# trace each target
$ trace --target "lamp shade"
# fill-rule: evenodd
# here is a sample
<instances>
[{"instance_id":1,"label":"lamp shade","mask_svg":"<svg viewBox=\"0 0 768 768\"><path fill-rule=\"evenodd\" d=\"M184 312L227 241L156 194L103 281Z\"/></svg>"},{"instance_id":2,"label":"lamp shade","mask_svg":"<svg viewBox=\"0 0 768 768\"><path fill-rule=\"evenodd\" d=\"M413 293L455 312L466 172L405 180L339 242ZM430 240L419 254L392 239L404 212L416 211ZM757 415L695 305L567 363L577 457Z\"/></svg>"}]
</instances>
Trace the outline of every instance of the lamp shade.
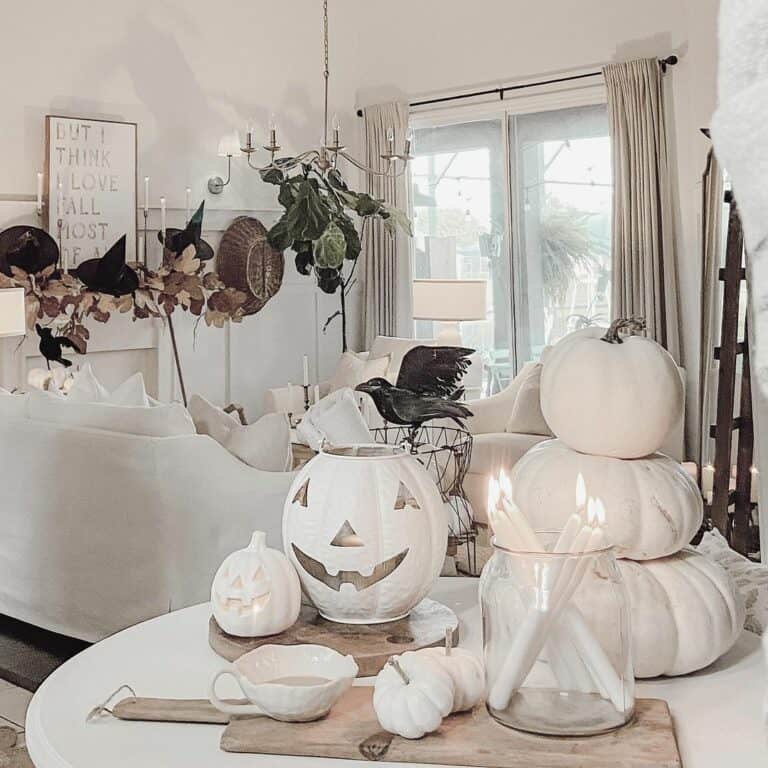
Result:
<instances>
[{"instance_id":1,"label":"lamp shade","mask_svg":"<svg viewBox=\"0 0 768 768\"><path fill-rule=\"evenodd\" d=\"M0 289L0 337L19 336L25 335L26 331L26 324L24 288L10 288L8 289Z\"/></svg>"},{"instance_id":2,"label":"lamp shade","mask_svg":"<svg viewBox=\"0 0 768 768\"><path fill-rule=\"evenodd\" d=\"M413 318L421 320L435 320L447 322L482 320L486 319L486 280L440 279L415 279L413 283Z\"/></svg>"},{"instance_id":3,"label":"lamp shade","mask_svg":"<svg viewBox=\"0 0 768 768\"><path fill-rule=\"evenodd\" d=\"M237 131L233 131L221 137L218 146L218 155L223 157L230 156L239 156L241 149L240 139Z\"/></svg>"}]
</instances>

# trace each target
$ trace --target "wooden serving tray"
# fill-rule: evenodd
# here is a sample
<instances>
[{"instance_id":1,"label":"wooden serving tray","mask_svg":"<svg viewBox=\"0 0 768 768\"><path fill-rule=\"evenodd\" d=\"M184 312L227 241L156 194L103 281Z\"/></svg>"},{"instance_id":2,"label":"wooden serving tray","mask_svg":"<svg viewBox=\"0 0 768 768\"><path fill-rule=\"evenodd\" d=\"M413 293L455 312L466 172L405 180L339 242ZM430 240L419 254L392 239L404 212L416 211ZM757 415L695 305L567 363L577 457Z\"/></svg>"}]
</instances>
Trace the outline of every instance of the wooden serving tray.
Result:
<instances>
[{"instance_id":1,"label":"wooden serving tray","mask_svg":"<svg viewBox=\"0 0 768 768\"><path fill-rule=\"evenodd\" d=\"M247 652L267 644L293 645L300 644L316 644L332 648L345 655L352 655L359 666L358 677L375 676L392 655L444 644L446 629L453 629L453 646L459 645L458 617L450 608L436 601L424 599L402 620L378 624L357 625L332 622L321 617L315 608L305 604L296 623L282 634L259 638L241 638L224 633L212 616L209 623L209 644L216 653L229 661L234 661Z\"/></svg>"},{"instance_id":2,"label":"wooden serving tray","mask_svg":"<svg viewBox=\"0 0 768 768\"><path fill-rule=\"evenodd\" d=\"M636 716L630 724L609 734L579 738L566 738L535 736L507 728L494 721L482 705L470 712L447 717L438 731L419 740L409 740L381 731L373 709L371 685L350 688L323 720L302 724L281 723L265 718L233 718L220 739L223 751L311 757L330 757L346 759L504 768L575 768L582 765L592 768L682 768L667 702L657 699L641 699L636 701Z\"/></svg>"}]
</instances>

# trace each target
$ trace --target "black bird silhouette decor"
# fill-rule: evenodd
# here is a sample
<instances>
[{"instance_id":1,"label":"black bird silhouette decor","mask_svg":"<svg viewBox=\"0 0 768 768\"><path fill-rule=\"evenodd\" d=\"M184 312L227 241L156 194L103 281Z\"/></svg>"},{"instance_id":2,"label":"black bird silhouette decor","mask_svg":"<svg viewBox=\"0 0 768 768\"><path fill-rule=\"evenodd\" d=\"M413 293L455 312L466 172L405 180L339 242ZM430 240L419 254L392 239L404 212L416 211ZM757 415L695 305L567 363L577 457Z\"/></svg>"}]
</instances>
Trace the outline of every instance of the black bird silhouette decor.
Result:
<instances>
[{"instance_id":1,"label":"black bird silhouette decor","mask_svg":"<svg viewBox=\"0 0 768 768\"><path fill-rule=\"evenodd\" d=\"M62 347L70 348L79 353L81 352L75 343L66 336L54 336L52 329L36 324L35 328L40 339L39 347L39 351L46 361L47 367L50 371L51 362L57 362L61 365L68 368L72 365L71 361L63 357L63 352Z\"/></svg>"},{"instance_id":2,"label":"black bird silhouette decor","mask_svg":"<svg viewBox=\"0 0 768 768\"><path fill-rule=\"evenodd\" d=\"M410 428L407 441L413 452L418 431L424 423L434 419L449 418L463 428L465 419L473 415L467 407L457 401L465 391L458 384L471 363L468 358L475 350L459 347L439 346L435 347L417 346L410 350L403 358L396 385L379 376L357 386L356 390L370 395L378 411L386 421Z\"/></svg>"}]
</instances>

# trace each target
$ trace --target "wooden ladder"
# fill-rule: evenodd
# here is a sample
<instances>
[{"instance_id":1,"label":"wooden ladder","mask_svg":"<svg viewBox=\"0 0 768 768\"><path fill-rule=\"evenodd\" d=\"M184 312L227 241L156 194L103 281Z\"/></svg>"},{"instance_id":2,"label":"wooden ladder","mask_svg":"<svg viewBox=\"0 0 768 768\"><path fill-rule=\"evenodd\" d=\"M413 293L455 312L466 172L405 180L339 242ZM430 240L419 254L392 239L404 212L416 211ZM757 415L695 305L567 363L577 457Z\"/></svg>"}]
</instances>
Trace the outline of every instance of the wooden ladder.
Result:
<instances>
[{"instance_id":1,"label":"wooden ladder","mask_svg":"<svg viewBox=\"0 0 768 768\"><path fill-rule=\"evenodd\" d=\"M717 392L716 424L710 426L709 436L715 441L714 471L712 501L705 508L708 522L718 528L728 540L732 548L745 555L754 548L755 534L752 523L751 489L754 439L753 434L747 307L740 307L741 284L746 278L742 227L735 200L730 192L725 193L725 202L729 204L729 214L725 266L719 270L719 279L723 284L723 305L720 344L714 348L714 359L719 361ZM733 436L734 431L738 431L735 490L730 488ZM741 369L740 414L734 416L738 355L741 355ZM742 310L745 314L744 339L738 340L739 320Z\"/></svg>"}]
</instances>

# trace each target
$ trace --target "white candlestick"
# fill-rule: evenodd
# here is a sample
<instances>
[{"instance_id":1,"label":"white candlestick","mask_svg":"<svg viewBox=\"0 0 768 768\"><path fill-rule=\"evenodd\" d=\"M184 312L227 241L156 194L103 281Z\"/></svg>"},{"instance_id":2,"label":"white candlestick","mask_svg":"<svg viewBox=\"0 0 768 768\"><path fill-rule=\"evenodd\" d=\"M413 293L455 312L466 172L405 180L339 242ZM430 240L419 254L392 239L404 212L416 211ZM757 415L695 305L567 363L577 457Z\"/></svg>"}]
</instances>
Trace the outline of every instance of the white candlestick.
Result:
<instances>
[{"instance_id":1,"label":"white candlestick","mask_svg":"<svg viewBox=\"0 0 768 768\"><path fill-rule=\"evenodd\" d=\"M750 470L750 477L751 481L750 488L750 503L758 503L759 491L759 473L756 467L752 466Z\"/></svg>"},{"instance_id":2,"label":"white candlestick","mask_svg":"<svg viewBox=\"0 0 768 768\"><path fill-rule=\"evenodd\" d=\"M320 402L321 397L320 393L320 389L319 385L316 384L314 387L314 402L316 403Z\"/></svg>"},{"instance_id":3,"label":"white candlestick","mask_svg":"<svg viewBox=\"0 0 768 768\"><path fill-rule=\"evenodd\" d=\"M39 172L37 174L37 187L36 191L37 205L37 211L40 215L42 212L43 186L43 174Z\"/></svg>"},{"instance_id":4,"label":"white candlestick","mask_svg":"<svg viewBox=\"0 0 768 768\"><path fill-rule=\"evenodd\" d=\"M701 469L701 488L705 498L711 492L713 491L714 477L714 467L712 464L708 464Z\"/></svg>"},{"instance_id":5,"label":"white candlestick","mask_svg":"<svg viewBox=\"0 0 768 768\"><path fill-rule=\"evenodd\" d=\"M144 178L144 202L143 209L145 213L148 213L149 207L149 187L150 177L146 176Z\"/></svg>"},{"instance_id":6,"label":"white candlestick","mask_svg":"<svg viewBox=\"0 0 768 768\"><path fill-rule=\"evenodd\" d=\"M166 198L161 196L160 200L161 214L161 225L160 229L162 234L162 241L165 247L166 229Z\"/></svg>"},{"instance_id":7,"label":"white candlestick","mask_svg":"<svg viewBox=\"0 0 768 768\"><path fill-rule=\"evenodd\" d=\"M304 354L303 359L303 386L309 386L309 371L308 356Z\"/></svg>"},{"instance_id":8,"label":"white candlestick","mask_svg":"<svg viewBox=\"0 0 768 768\"><path fill-rule=\"evenodd\" d=\"M191 208L190 204L191 196L191 188L187 187L185 191L186 201L186 223L188 224L190 220L191 216Z\"/></svg>"},{"instance_id":9,"label":"white candlestick","mask_svg":"<svg viewBox=\"0 0 768 768\"><path fill-rule=\"evenodd\" d=\"M57 216L60 220L63 216L63 187L62 182L60 179L57 184Z\"/></svg>"}]
</instances>

